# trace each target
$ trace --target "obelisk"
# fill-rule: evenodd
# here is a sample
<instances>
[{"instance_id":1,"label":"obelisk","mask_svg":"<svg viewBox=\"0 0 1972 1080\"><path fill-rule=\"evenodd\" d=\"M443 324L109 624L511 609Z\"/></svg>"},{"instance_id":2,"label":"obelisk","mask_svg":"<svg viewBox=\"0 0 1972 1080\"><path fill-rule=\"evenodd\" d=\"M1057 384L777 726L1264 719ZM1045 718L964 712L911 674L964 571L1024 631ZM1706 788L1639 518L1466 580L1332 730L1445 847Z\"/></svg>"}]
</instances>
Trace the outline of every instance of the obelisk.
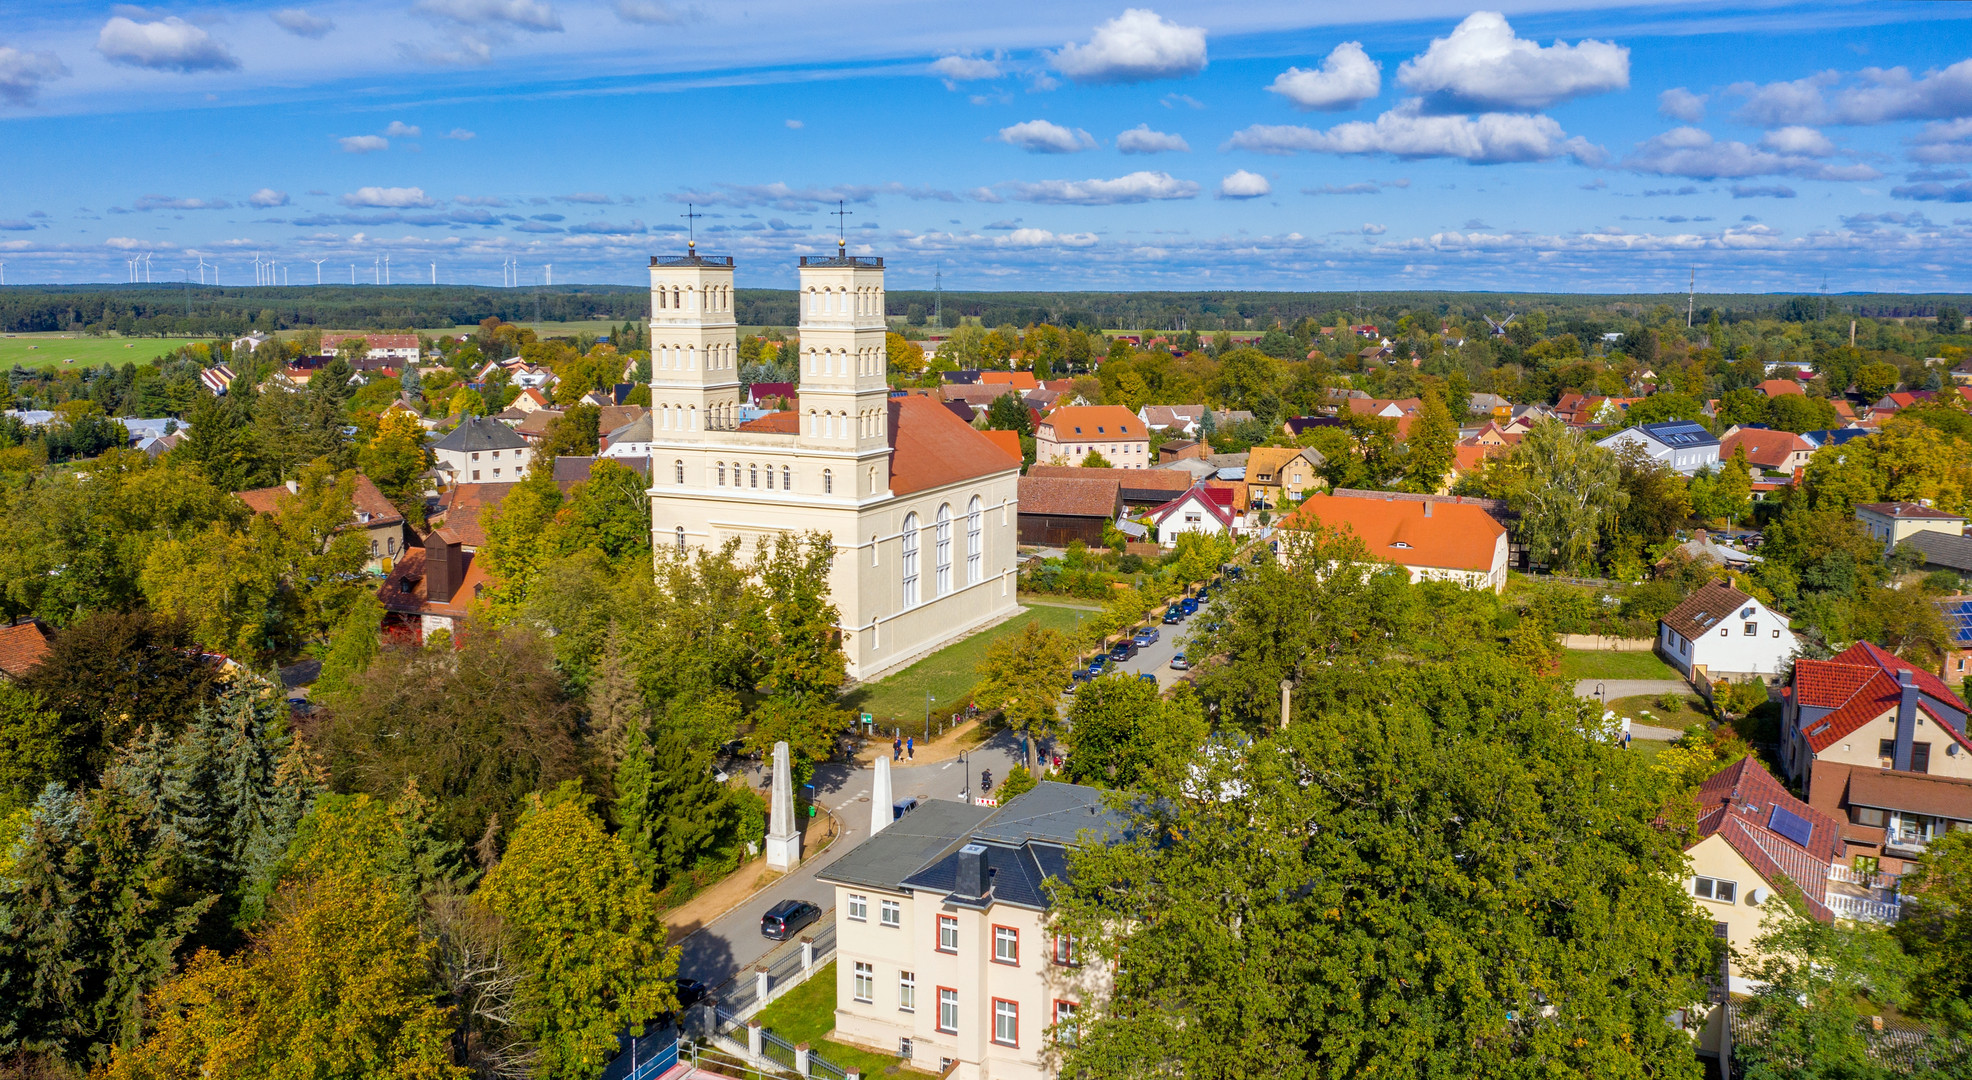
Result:
<instances>
[{"instance_id":1,"label":"obelisk","mask_svg":"<svg viewBox=\"0 0 1972 1080\"><path fill-rule=\"evenodd\" d=\"M890 759L879 754L875 763L875 777L872 790L872 803L871 836L878 834L892 822L894 813L890 764Z\"/></svg>"},{"instance_id":2,"label":"obelisk","mask_svg":"<svg viewBox=\"0 0 1972 1080\"><path fill-rule=\"evenodd\" d=\"M801 836L795 820L795 809L792 786L789 745L784 741L775 743L774 751L771 800L765 851L768 868L784 872L794 869L801 861Z\"/></svg>"}]
</instances>

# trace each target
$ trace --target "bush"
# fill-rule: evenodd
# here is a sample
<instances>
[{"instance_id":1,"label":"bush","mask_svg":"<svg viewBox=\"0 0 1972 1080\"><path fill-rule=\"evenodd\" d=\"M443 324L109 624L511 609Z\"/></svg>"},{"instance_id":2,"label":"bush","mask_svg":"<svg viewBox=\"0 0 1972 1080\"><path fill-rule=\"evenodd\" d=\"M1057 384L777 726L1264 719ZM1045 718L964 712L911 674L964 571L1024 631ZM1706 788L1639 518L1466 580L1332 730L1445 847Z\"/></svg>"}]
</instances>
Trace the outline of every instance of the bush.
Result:
<instances>
[{"instance_id":1,"label":"bush","mask_svg":"<svg viewBox=\"0 0 1972 1080\"><path fill-rule=\"evenodd\" d=\"M1682 697L1675 693L1667 693L1659 696L1654 703L1659 709L1669 713L1674 713L1682 709L1684 702Z\"/></svg>"},{"instance_id":2,"label":"bush","mask_svg":"<svg viewBox=\"0 0 1972 1080\"><path fill-rule=\"evenodd\" d=\"M1963 587L1960 577L1952 571L1941 569L1928 574L1924 580L1923 586L1927 591L1948 594L1958 594Z\"/></svg>"},{"instance_id":3,"label":"bush","mask_svg":"<svg viewBox=\"0 0 1972 1080\"><path fill-rule=\"evenodd\" d=\"M1122 555L1118 562L1118 569L1121 573L1134 575L1142 571L1144 564L1142 557L1133 553L1127 553Z\"/></svg>"}]
</instances>

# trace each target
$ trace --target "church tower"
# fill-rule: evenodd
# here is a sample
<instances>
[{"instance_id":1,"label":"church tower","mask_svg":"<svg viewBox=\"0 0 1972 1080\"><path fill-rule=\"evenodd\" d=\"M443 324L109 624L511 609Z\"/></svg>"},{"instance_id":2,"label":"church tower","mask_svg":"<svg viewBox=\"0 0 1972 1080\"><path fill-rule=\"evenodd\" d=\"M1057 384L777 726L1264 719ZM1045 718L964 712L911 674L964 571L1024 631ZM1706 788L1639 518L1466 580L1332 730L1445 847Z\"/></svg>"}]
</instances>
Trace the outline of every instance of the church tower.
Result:
<instances>
[{"instance_id":1,"label":"church tower","mask_svg":"<svg viewBox=\"0 0 1972 1080\"><path fill-rule=\"evenodd\" d=\"M886 333L883 260L879 257L849 256L839 248L837 256L800 258L800 434L797 445L811 454L845 459L846 470L859 479L854 495L860 499L882 496L889 492L890 466Z\"/></svg>"},{"instance_id":2,"label":"church tower","mask_svg":"<svg viewBox=\"0 0 1972 1080\"><path fill-rule=\"evenodd\" d=\"M739 424L740 394L732 258L697 255L694 243L683 257L650 259L652 297L650 323L652 436L659 441L697 440L707 432L731 430Z\"/></svg>"}]
</instances>

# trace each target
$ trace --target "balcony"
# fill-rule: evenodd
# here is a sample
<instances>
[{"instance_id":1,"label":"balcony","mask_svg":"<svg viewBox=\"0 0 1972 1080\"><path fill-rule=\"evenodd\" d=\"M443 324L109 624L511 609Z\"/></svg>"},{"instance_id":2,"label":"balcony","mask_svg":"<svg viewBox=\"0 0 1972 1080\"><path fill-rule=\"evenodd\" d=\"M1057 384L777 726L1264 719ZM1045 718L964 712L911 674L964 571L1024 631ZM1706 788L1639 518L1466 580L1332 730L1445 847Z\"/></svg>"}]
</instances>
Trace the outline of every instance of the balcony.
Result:
<instances>
[{"instance_id":1,"label":"balcony","mask_svg":"<svg viewBox=\"0 0 1972 1080\"><path fill-rule=\"evenodd\" d=\"M1880 923L1894 923L1899 920L1901 907L1898 895L1900 876L1878 873L1863 873L1839 864L1830 864L1825 903L1837 918Z\"/></svg>"},{"instance_id":2,"label":"balcony","mask_svg":"<svg viewBox=\"0 0 1972 1080\"><path fill-rule=\"evenodd\" d=\"M818 267L841 267L879 269L883 268L883 257L851 256L845 254L834 256L801 256L798 263L802 268Z\"/></svg>"},{"instance_id":3,"label":"balcony","mask_svg":"<svg viewBox=\"0 0 1972 1080\"><path fill-rule=\"evenodd\" d=\"M707 256L694 253L682 256L670 257L650 256L650 267L676 267L699 266L731 269L735 264L732 256Z\"/></svg>"}]
</instances>

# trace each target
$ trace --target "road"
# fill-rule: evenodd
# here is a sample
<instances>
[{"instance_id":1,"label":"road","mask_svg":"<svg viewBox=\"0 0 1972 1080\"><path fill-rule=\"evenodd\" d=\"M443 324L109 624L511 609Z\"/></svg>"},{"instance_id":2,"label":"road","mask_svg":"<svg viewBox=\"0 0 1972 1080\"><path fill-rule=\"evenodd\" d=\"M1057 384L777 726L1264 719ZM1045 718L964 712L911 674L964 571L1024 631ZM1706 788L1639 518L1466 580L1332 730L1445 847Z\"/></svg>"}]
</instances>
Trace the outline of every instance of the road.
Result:
<instances>
[{"instance_id":1,"label":"road","mask_svg":"<svg viewBox=\"0 0 1972 1080\"><path fill-rule=\"evenodd\" d=\"M784 899L809 900L826 910L833 905L833 888L816 879L821 870L869 836L873 768L830 763L818 766L815 777L816 801L841 822L841 835L823 854L805 860L796 871L682 941L679 975L716 987L737 973L750 969L778 944L760 936L760 919L770 907ZM967 784L978 794L980 772L990 769L997 785L1021 759L1018 737L1001 731L964 759L914 766L892 765L893 798L957 799ZM1140 650L1136 658L1116 665L1132 674L1147 672L1157 675L1160 687L1167 687L1184 673L1171 671L1168 664L1198 616L1174 626L1158 625L1160 640ZM749 781L758 790L766 785L765 768L749 769Z\"/></svg>"}]
</instances>

